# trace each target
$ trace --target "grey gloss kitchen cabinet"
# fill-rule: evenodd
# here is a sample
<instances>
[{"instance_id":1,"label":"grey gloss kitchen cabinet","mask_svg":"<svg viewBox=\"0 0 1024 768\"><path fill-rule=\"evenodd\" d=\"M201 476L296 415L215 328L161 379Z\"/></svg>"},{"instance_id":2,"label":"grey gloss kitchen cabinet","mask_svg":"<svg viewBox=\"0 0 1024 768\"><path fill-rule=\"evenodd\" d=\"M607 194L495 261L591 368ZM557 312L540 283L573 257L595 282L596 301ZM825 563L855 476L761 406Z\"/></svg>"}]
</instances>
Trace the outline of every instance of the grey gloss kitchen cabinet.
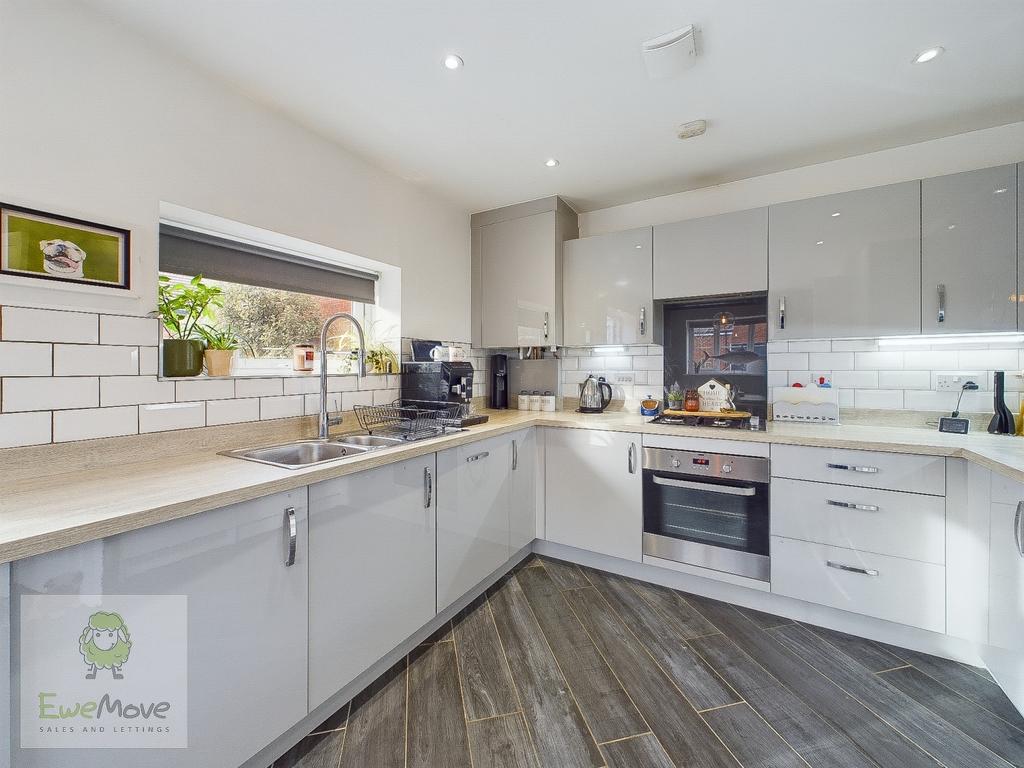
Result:
<instances>
[{"instance_id":1,"label":"grey gloss kitchen cabinet","mask_svg":"<svg viewBox=\"0 0 1024 768\"><path fill-rule=\"evenodd\" d=\"M768 289L768 208L758 208L654 226L654 299L669 299L764 291Z\"/></svg>"},{"instance_id":2,"label":"grey gloss kitchen cabinet","mask_svg":"<svg viewBox=\"0 0 1024 768\"><path fill-rule=\"evenodd\" d=\"M537 478L539 470L538 457L537 428L531 428L511 433L512 451L510 489L510 556L532 542L537 536Z\"/></svg>"},{"instance_id":3,"label":"grey gloss kitchen cabinet","mask_svg":"<svg viewBox=\"0 0 1024 768\"><path fill-rule=\"evenodd\" d=\"M578 236L577 216L574 211L559 197L551 197L472 215L471 220L472 254L472 342L477 347L549 346L562 343L562 272L563 242Z\"/></svg>"},{"instance_id":4,"label":"grey gloss kitchen cabinet","mask_svg":"<svg viewBox=\"0 0 1024 768\"><path fill-rule=\"evenodd\" d=\"M507 561L510 556L510 527L512 435L501 435L437 453L437 612L443 610L465 594Z\"/></svg>"},{"instance_id":5,"label":"grey gloss kitchen cabinet","mask_svg":"<svg viewBox=\"0 0 1024 768\"><path fill-rule=\"evenodd\" d=\"M320 705L435 616L436 475L434 454L430 454L316 484L310 486L309 647L309 709Z\"/></svg>"},{"instance_id":6,"label":"grey gloss kitchen cabinet","mask_svg":"<svg viewBox=\"0 0 1024 768\"><path fill-rule=\"evenodd\" d=\"M648 344L652 339L653 288L652 227L634 229L567 241L564 246L563 283L564 318L563 343L568 346Z\"/></svg>"},{"instance_id":7,"label":"grey gloss kitchen cabinet","mask_svg":"<svg viewBox=\"0 0 1024 768\"><path fill-rule=\"evenodd\" d=\"M134 768L176 768L184 764L197 768L217 768L239 765L307 715L307 575L308 559L307 490L301 488L15 562L12 571L13 691L18 691L20 596L32 594L101 595L183 595L187 597L188 689L188 749L17 749L13 751L13 766L66 766L106 768L112 765L130 765ZM288 509L294 513L296 547L293 565L286 564L291 518ZM145 627L136 625L132 632L135 650L144 655ZM71 638L71 648L77 652L76 638ZM131 658L124 674L131 675Z\"/></svg>"},{"instance_id":8,"label":"grey gloss kitchen cabinet","mask_svg":"<svg viewBox=\"0 0 1024 768\"><path fill-rule=\"evenodd\" d=\"M1024 293L1024 162L1017 164L1017 253L1018 257L1017 282L1017 326L1018 330L1024 329L1024 301L1019 300Z\"/></svg>"},{"instance_id":9,"label":"grey gloss kitchen cabinet","mask_svg":"<svg viewBox=\"0 0 1024 768\"><path fill-rule=\"evenodd\" d=\"M927 334L942 333L1012 331L1017 329L1017 304L1015 300L1017 276L1017 172L1015 165L1007 165L922 180L922 331Z\"/></svg>"},{"instance_id":10,"label":"grey gloss kitchen cabinet","mask_svg":"<svg viewBox=\"0 0 1024 768\"><path fill-rule=\"evenodd\" d=\"M769 327L772 340L916 334L921 330L920 181L915 181L772 205L769 209Z\"/></svg>"}]
</instances>

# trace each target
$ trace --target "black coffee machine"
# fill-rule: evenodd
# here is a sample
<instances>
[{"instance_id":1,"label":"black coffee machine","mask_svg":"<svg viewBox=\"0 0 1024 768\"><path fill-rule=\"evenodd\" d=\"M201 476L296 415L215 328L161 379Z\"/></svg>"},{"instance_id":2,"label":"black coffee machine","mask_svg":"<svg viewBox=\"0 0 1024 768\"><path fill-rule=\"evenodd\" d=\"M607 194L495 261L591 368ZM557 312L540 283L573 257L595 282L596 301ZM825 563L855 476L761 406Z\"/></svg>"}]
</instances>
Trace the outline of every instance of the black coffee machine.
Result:
<instances>
[{"instance_id":1,"label":"black coffee machine","mask_svg":"<svg viewBox=\"0 0 1024 768\"><path fill-rule=\"evenodd\" d=\"M432 361L430 362L403 362L400 395L402 406L426 409L434 409L457 404L461 406L461 416L459 426L467 426L488 421L487 415L472 413L473 384L474 372L473 366L467 362L450 362Z\"/></svg>"}]
</instances>

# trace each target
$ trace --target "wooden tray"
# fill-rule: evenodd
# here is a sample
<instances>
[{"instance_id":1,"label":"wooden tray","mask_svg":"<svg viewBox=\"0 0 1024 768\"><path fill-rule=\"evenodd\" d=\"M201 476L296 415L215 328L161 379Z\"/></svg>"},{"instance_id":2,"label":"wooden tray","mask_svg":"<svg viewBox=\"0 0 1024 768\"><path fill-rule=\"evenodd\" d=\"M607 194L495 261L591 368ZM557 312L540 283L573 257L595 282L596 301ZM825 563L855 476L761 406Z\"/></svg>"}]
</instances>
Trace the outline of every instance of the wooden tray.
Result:
<instances>
[{"instance_id":1,"label":"wooden tray","mask_svg":"<svg viewBox=\"0 0 1024 768\"><path fill-rule=\"evenodd\" d=\"M665 409L662 413L666 416L675 418L682 417L699 417L729 419L746 419L752 416L751 412L735 411L723 411L717 412L695 411L689 411L670 409Z\"/></svg>"}]
</instances>

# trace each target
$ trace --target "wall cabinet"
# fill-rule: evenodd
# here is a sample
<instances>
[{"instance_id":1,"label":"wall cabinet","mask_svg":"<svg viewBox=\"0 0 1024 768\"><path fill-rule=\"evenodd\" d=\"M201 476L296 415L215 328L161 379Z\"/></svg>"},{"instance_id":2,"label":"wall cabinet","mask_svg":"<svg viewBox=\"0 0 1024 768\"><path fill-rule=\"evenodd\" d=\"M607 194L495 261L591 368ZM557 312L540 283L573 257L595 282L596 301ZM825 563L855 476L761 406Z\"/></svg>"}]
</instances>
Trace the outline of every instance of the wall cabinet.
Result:
<instances>
[{"instance_id":1,"label":"wall cabinet","mask_svg":"<svg viewBox=\"0 0 1024 768\"><path fill-rule=\"evenodd\" d=\"M564 310L563 343L568 346L648 344L653 338L652 318L653 306L652 288L653 272L652 249L652 228L646 227L567 241L565 245L563 270Z\"/></svg>"},{"instance_id":2,"label":"wall cabinet","mask_svg":"<svg viewBox=\"0 0 1024 768\"><path fill-rule=\"evenodd\" d=\"M654 244L654 299L669 299L764 291L768 289L768 208L760 208L654 226L653 232Z\"/></svg>"},{"instance_id":3,"label":"wall cabinet","mask_svg":"<svg viewBox=\"0 0 1024 768\"><path fill-rule=\"evenodd\" d=\"M437 453L438 480L437 485L437 612L441 611L470 590L505 562L510 556L510 531L512 440L511 435L502 435Z\"/></svg>"},{"instance_id":4,"label":"wall cabinet","mask_svg":"<svg viewBox=\"0 0 1024 768\"><path fill-rule=\"evenodd\" d=\"M578 235L577 214L560 198L552 197L472 215L472 339L474 346L489 348L556 345L562 343L562 262L563 242Z\"/></svg>"},{"instance_id":5,"label":"wall cabinet","mask_svg":"<svg viewBox=\"0 0 1024 768\"><path fill-rule=\"evenodd\" d=\"M539 470L537 458L537 430L533 428L511 434L512 446L512 454L510 488L510 555L531 543L537 536L537 477Z\"/></svg>"},{"instance_id":6,"label":"wall cabinet","mask_svg":"<svg viewBox=\"0 0 1024 768\"><path fill-rule=\"evenodd\" d=\"M436 475L434 454L423 456L313 485L309 490L310 571L309 579L309 709L320 705L435 616Z\"/></svg>"},{"instance_id":7,"label":"wall cabinet","mask_svg":"<svg viewBox=\"0 0 1024 768\"><path fill-rule=\"evenodd\" d=\"M920 182L915 181L774 205L769 208L769 327L771 339L826 338L915 334L921 331Z\"/></svg>"},{"instance_id":8,"label":"wall cabinet","mask_svg":"<svg viewBox=\"0 0 1024 768\"><path fill-rule=\"evenodd\" d=\"M198 768L218 768L242 763L307 715L307 491L303 488L17 562L13 569L13 690L18 691L20 594L186 595L188 614L188 765ZM129 758L109 749L14 749L13 766L107 766L127 763L137 768L176 767L186 760L184 749L134 749ZM285 564L290 509L294 511L296 545L294 565ZM136 628L135 638L145 636Z\"/></svg>"},{"instance_id":9,"label":"wall cabinet","mask_svg":"<svg viewBox=\"0 0 1024 768\"><path fill-rule=\"evenodd\" d=\"M642 560L642 478L640 436L629 433L568 429L547 429L545 433L545 510L545 538L550 541L638 562Z\"/></svg>"},{"instance_id":10,"label":"wall cabinet","mask_svg":"<svg viewBox=\"0 0 1024 768\"><path fill-rule=\"evenodd\" d=\"M1017 328L1017 304L1015 300L1017 275L1017 170L1013 164L922 180L922 331L927 334L945 333L1012 331Z\"/></svg>"}]
</instances>

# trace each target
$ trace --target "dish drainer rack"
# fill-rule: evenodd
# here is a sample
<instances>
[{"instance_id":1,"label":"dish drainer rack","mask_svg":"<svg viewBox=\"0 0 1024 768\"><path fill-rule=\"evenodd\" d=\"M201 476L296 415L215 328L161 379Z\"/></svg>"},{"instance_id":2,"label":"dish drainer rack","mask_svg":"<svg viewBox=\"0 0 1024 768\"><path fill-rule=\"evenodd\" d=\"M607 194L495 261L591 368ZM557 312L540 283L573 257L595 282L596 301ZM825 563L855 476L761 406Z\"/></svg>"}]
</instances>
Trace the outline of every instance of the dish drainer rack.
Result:
<instances>
[{"instance_id":1,"label":"dish drainer rack","mask_svg":"<svg viewBox=\"0 0 1024 768\"><path fill-rule=\"evenodd\" d=\"M383 436L395 437L408 441L418 440L444 434L447 428L458 424L462 409L459 404L433 409L403 406L399 401L389 405L367 406L355 405L354 411L360 425L366 432Z\"/></svg>"}]
</instances>

